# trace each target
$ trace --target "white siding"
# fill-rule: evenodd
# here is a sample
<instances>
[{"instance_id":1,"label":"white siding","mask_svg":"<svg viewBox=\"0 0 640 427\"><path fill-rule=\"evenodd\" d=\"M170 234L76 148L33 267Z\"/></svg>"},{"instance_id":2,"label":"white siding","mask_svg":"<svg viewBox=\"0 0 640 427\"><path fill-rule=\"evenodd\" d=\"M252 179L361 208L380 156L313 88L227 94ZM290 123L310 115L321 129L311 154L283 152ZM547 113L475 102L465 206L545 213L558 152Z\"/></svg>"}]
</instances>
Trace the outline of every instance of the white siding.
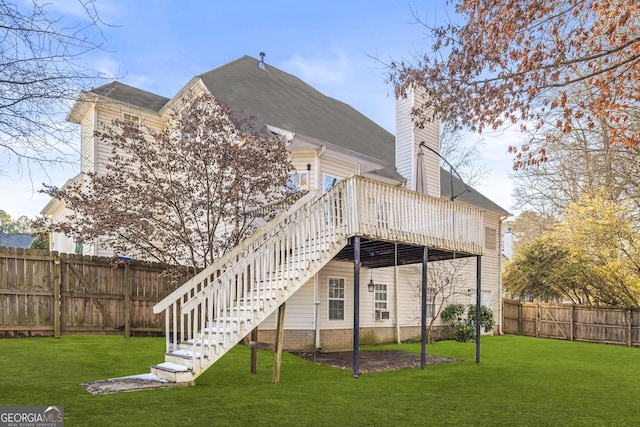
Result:
<instances>
[{"instance_id":1,"label":"white siding","mask_svg":"<svg viewBox=\"0 0 640 427\"><path fill-rule=\"evenodd\" d=\"M323 184L324 175L329 175L341 179L355 174L359 174L359 165L356 163L347 161L342 158L335 157L328 154L320 158L320 171L319 182L321 189Z\"/></svg>"},{"instance_id":2,"label":"white siding","mask_svg":"<svg viewBox=\"0 0 640 427\"><path fill-rule=\"evenodd\" d=\"M407 187L411 189L415 189L415 157L413 147L413 123L411 119L411 107L413 103L413 92L410 92L406 98L398 98L396 101L396 166L397 170L407 181Z\"/></svg>"},{"instance_id":3,"label":"white siding","mask_svg":"<svg viewBox=\"0 0 640 427\"><path fill-rule=\"evenodd\" d=\"M316 157L316 151L294 151L290 153L291 161L294 167L297 172L307 172L307 165L311 164L311 169L308 176L309 182L309 189L316 189L317 187L316 170L317 172Z\"/></svg>"},{"instance_id":4,"label":"white siding","mask_svg":"<svg viewBox=\"0 0 640 427\"><path fill-rule=\"evenodd\" d=\"M51 233L50 238L50 250L59 252L60 253L75 253L76 245L74 240L63 233ZM51 217L51 222L55 224L66 220L71 211L63 206L55 212Z\"/></svg>"},{"instance_id":5,"label":"white siding","mask_svg":"<svg viewBox=\"0 0 640 427\"><path fill-rule=\"evenodd\" d=\"M438 120L425 124L424 128L420 129L414 126L411 110L413 106L418 105L424 100L424 90L411 90L405 99L396 99L396 166L399 173L407 179L407 187L415 190L416 174L416 158L420 143L424 141L427 146L439 153L440 149L440 125ZM428 194L440 198L440 160L438 156L429 150L423 149Z\"/></svg>"},{"instance_id":6,"label":"white siding","mask_svg":"<svg viewBox=\"0 0 640 427\"><path fill-rule=\"evenodd\" d=\"M81 120L81 158L80 160L81 172L88 173L94 171L95 159L95 139L94 135L96 112L95 106L93 106Z\"/></svg>"},{"instance_id":7,"label":"white siding","mask_svg":"<svg viewBox=\"0 0 640 427\"><path fill-rule=\"evenodd\" d=\"M98 105L97 116L98 131L103 131L106 126L112 126L113 121L116 119L122 120L125 113L131 115L139 117L141 124L156 130L162 130L167 122L158 116L145 111L133 109L125 105L113 102L103 102ZM104 173L106 163L111 155L111 146L107 143L96 138L96 151L95 155L96 163L96 172L100 173Z\"/></svg>"}]
</instances>

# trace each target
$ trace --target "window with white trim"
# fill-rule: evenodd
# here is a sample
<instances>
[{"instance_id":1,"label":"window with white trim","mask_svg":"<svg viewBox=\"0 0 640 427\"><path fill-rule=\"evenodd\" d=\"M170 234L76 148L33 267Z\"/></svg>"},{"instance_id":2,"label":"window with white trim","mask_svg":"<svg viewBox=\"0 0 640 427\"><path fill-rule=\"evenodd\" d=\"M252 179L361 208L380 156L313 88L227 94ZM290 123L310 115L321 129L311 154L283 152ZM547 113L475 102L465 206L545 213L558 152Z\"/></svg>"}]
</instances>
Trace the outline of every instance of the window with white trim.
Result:
<instances>
[{"instance_id":1,"label":"window with white trim","mask_svg":"<svg viewBox=\"0 0 640 427\"><path fill-rule=\"evenodd\" d=\"M387 290L388 290L387 284L377 284L376 282L374 289L374 306L375 310L388 311L388 294Z\"/></svg>"},{"instance_id":2,"label":"window with white trim","mask_svg":"<svg viewBox=\"0 0 640 427\"><path fill-rule=\"evenodd\" d=\"M436 303L435 301L437 292L437 288L433 287L428 287L427 290L427 294L426 317L430 319L431 319L436 311Z\"/></svg>"},{"instance_id":3,"label":"window with white trim","mask_svg":"<svg viewBox=\"0 0 640 427\"><path fill-rule=\"evenodd\" d=\"M331 188L341 181L341 179L330 175L325 174L323 177L323 193L324 193L328 192Z\"/></svg>"},{"instance_id":4,"label":"window with white trim","mask_svg":"<svg viewBox=\"0 0 640 427\"><path fill-rule=\"evenodd\" d=\"M492 302L492 291L481 291L481 305L486 307L491 308ZM476 294L475 289L474 289L471 296L470 297L470 304L475 305L476 303Z\"/></svg>"},{"instance_id":5,"label":"window with white trim","mask_svg":"<svg viewBox=\"0 0 640 427\"><path fill-rule=\"evenodd\" d=\"M289 178L287 184L288 188L297 191L307 191L309 187L308 186L308 172L297 172L289 175Z\"/></svg>"},{"instance_id":6,"label":"window with white trim","mask_svg":"<svg viewBox=\"0 0 640 427\"><path fill-rule=\"evenodd\" d=\"M497 229L489 227L485 227L485 248L491 250L496 250L498 245L497 244Z\"/></svg>"},{"instance_id":7,"label":"window with white trim","mask_svg":"<svg viewBox=\"0 0 640 427\"><path fill-rule=\"evenodd\" d=\"M328 320L345 320L345 304L346 300L345 295L345 278L334 278L330 277L328 280Z\"/></svg>"},{"instance_id":8,"label":"window with white trim","mask_svg":"<svg viewBox=\"0 0 640 427\"><path fill-rule=\"evenodd\" d=\"M140 119L138 116L132 115L125 113L123 113L123 119L124 123L133 127L139 127L140 123Z\"/></svg>"}]
</instances>

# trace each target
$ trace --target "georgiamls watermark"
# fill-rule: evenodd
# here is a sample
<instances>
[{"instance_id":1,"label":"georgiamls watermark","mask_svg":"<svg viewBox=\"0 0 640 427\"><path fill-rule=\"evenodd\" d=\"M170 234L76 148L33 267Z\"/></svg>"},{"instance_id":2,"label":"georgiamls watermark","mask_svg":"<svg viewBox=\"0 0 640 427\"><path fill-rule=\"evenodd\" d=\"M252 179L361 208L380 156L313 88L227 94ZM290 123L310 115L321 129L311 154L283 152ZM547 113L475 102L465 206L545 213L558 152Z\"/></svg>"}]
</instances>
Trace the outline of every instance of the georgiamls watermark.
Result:
<instances>
[{"instance_id":1,"label":"georgiamls watermark","mask_svg":"<svg viewBox=\"0 0 640 427\"><path fill-rule=\"evenodd\" d=\"M64 408L61 406L0 406L0 427L64 427Z\"/></svg>"}]
</instances>

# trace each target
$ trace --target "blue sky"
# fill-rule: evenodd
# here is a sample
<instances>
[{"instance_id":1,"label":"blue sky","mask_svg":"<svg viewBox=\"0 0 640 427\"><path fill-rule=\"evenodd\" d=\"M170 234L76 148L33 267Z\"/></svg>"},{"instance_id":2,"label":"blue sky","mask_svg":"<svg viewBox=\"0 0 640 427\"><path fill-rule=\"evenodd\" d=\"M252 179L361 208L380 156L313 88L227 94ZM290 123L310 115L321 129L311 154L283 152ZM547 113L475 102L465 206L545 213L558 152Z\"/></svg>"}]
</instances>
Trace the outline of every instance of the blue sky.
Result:
<instances>
[{"instance_id":1,"label":"blue sky","mask_svg":"<svg viewBox=\"0 0 640 427\"><path fill-rule=\"evenodd\" d=\"M102 20L114 26L104 27L105 51L92 54L86 61L89 66L111 76L121 76L120 81L170 98L194 76L227 63L246 54L258 58L261 51L266 53L265 62L299 77L323 93L351 105L391 132L395 133L395 109L393 89L385 80L385 70L379 61L398 60L429 48L421 26L414 24L413 12L430 23L446 19L445 1L358 1L349 0L313 2L298 1L246 1L98 0L97 8ZM78 172L76 166L68 165L48 170L48 175L36 169L19 172L15 160L7 164L3 158L0 165L0 207L14 217L24 215L35 217L48 201L48 197L35 193L43 181L59 186ZM517 144L517 136L502 134L494 137L485 135L486 146L482 155L492 173L477 189L508 210L512 210L511 182L507 176L511 168L511 161L506 149L509 144ZM73 0L53 2L53 8L70 19L83 14Z\"/></svg>"}]
</instances>

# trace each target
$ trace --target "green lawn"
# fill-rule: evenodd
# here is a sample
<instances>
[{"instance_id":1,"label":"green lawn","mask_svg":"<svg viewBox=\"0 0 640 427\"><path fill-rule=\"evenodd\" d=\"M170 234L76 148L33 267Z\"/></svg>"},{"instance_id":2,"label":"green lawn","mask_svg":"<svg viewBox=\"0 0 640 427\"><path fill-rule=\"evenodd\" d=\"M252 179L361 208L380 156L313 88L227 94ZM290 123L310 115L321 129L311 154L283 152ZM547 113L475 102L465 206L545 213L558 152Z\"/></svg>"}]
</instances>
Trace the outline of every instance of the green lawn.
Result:
<instances>
[{"instance_id":1,"label":"green lawn","mask_svg":"<svg viewBox=\"0 0 640 427\"><path fill-rule=\"evenodd\" d=\"M78 385L82 382L148 372L150 365L161 361L165 339L86 336L66 336L59 340L51 338L0 339L0 405L63 405L67 426L178 425L198 426L237 425L290 425L301 426L332 425L590 425L637 425L640 421L640 349L509 336L483 338L481 365L474 364L475 345L447 341L428 346L428 353L464 359L469 362L428 366L426 370L412 369L363 375L355 380L349 371L316 365L284 353L281 384L271 385L272 352L260 352L258 375L249 374L249 350L238 346L199 378L195 387L183 387L98 396L91 395ZM382 347L419 352L419 343Z\"/></svg>"}]
</instances>

